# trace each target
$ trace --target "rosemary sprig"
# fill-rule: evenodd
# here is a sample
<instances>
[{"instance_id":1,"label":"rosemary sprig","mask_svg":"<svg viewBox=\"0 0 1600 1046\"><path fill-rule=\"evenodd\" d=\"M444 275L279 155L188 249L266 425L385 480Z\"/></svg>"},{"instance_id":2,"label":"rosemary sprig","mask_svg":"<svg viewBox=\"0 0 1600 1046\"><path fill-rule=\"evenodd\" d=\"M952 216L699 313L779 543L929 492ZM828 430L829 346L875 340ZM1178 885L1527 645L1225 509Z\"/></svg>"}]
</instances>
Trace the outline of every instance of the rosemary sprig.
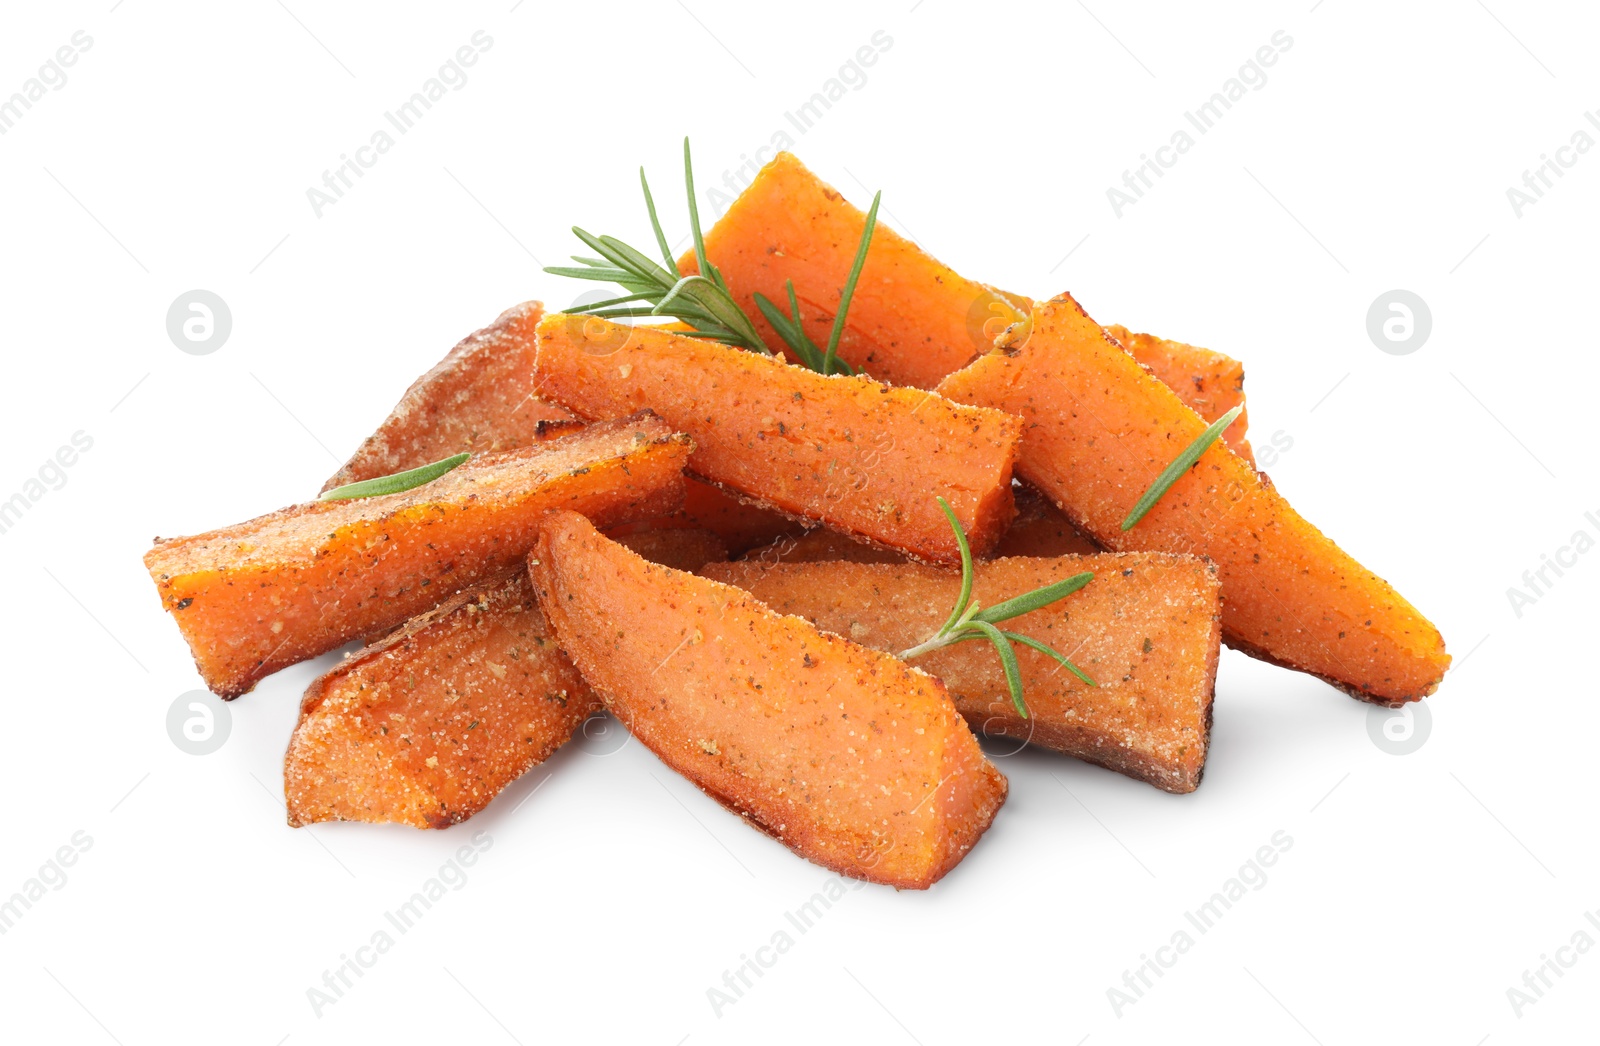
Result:
<instances>
[{"instance_id":1,"label":"rosemary sprig","mask_svg":"<svg viewBox=\"0 0 1600 1046\"><path fill-rule=\"evenodd\" d=\"M1030 715L1023 699L1020 667L1012 644L1019 643L1052 657L1089 686L1099 685L1066 657L1041 641L1025 635L996 628L999 623L1051 604L1083 588L1094 578L1093 572L1084 572L1007 600L985 609L972 600L973 566L969 543L959 521L944 498L936 499L955 532L962 563L961 587L956 605L942 627L926 641L899 653L900 659L910 659L962 641L984 639L992 643L1001 660L1013 704L1023 719Z\"/></svg>"},{"instance_id":2,"label":"rosemary sprig","mask_svg":"<svg viewBox=\"0 0 1600 1046\"><path fill-rule=\"evenodd\" d=\"M707 257L695 193L689 139L684 140L684 170L690 222L698 272L685 276L677 265L660 221L644 170L640 169L640 181L652 230L664 266L612 236L596 236L576 226L572 232L600 257L571 256L578 266L550 266L543 271L555 275L616 284L628 293L572 308L568 311L610 319L673 318L687 325L692 336L772 355L753 323L735 301L721 272ZM827 348L822 350L804 333L792 280L787 285L793 319L787 316L762 295L755 295L757 305L801 364L822 374L852 374L851 368L835 354L876 221L879 200L875 198L849 279L841 293L841 300Z\"/></svg>"},{"instance_id":3,"label":"rosemary sprig","mask_svg":"<svg viewBox=\"0 0 1600 1046\"><path fill-rule=\"evenodd\" d=\"M1244 405L1240 404L1226 413L1211 424L1167 466L1140 498L1121 523L1121 530L1125 532L1133 528L1154 506L1203 453L1242 412Z\"/></svg>"},{"instance_id":4,"label":"rosemary sprig","mask_svg":"<svg viewBox=\"0 0 1600 1046\"><path fill-rule=\"evenodd\" d=\"M364 498L401 492L421 486L434 480L468 460L471 454L463 452L441 460L409 470L389 475L355 482L330 489L320 494L318 499L325 501Z\"/></svg>"}]
</instances>

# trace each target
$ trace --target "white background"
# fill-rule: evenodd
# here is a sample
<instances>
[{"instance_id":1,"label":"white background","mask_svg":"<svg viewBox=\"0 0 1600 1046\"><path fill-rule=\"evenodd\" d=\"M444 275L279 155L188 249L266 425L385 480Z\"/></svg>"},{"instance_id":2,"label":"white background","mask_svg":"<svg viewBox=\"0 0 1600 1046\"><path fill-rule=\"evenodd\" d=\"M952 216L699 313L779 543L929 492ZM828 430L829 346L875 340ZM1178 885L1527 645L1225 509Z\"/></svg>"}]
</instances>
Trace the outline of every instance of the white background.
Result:
<instances>
[{"instance_id":1,"label":"white background","mask_svg":"<svg viewBox=\"0 0 1600 1046\"><path fill-rule=\"evenodd\" d=\"M1540 1043L1594 1038L1600 954L1587 953L1519 1017L1506 994L1600 909L1592 759L1599 719L1592 657L1600 555L1586 555L1518 618L1506 592L1600 513L1594 461L1596 150L1518 218L1505 193L1600 108L1594 12L1577 3L1322 1L1318 3L961 5L946 0L773 8L713 0L602 4L189 4L105 0L12 8L0 36L0 97L16 89L80 28L94 45L0 141L0 328L5 360L0 499L11 496L79 429L94 445L0 542L6 675L0 898L21 887L78 830L94 840L67 876L0 938L0 1037L13 1042L762 1042L1182 1041ZM332 658L286 670L231 706L232 735L214 755L186 755L166 735L167 708L199 680L139 561L154 534L194 533L306 498L454 341L526 297L565 305L582 289L538 271L573 252L572 223L648 243L635 169L648 165L674 235L687 231L678 180L680 138L692 135L705 185L739 165L879 29L893 44L794 150L858 204L884 188L884 219L966 275L1037 296L1070 289L1096 318L1214 347L1245 360L1255 446L1292 439L1270 474L1297 507L1440 624L1458 664L1431 701L1432 734L1412 755L1389 755L1368 736L1369 709L1317 681L1224 653L1205 784L1184 798L1046 753L1000 759L1012 793L988 837L930 892L850 891L735 1004L716 1013L706 993L831 877L730 817L639 747L598 738L567 748L466 825L443 833L358 825L284 826L280 763L301 690ZM320 219L305 194L479 28L494 41L470 74ZM1280 28L1294 40L1269 75L1120 219L1105 193ZM479 829L493 841L468 878L318 1017L306 994ZM1119 1017L1107 993L1280 829L1294 840L1267 878ZM232 308L233 334L214 355L180 353L165 331L168 304L193 287L218 292ZM1413 355L1380 353L1365 331L1368 305L1393 287L1418 292L1432 308L1432 337Z\"/></svg>"}]
</instances>

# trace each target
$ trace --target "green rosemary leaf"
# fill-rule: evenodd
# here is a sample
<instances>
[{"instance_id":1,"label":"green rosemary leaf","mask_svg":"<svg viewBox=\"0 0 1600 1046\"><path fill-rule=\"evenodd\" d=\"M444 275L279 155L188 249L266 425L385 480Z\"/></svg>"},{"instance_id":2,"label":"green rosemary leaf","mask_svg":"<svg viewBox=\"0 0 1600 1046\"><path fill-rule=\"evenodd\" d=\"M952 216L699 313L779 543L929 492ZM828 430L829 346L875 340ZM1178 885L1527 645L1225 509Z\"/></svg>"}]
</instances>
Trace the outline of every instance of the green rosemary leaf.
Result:
<instances>
[{"instance_id":1,"label":"green rosemary leaf","mask_svg":"<svg viewBox=\"0 0 1600 1046\"><path fill-rule=\"evenodd\" d=\"M837 357L837 347L841 337L852 298L864 264L875 228L881 195L881 189L875 196L866 218L865 226L851 270L843 289L824 357L822 373L827 374L831 372Z\"/></svg>"},{"instance_id":2,"label":"green rosemary leaf","mask_svg":"<svg viewBox=\"0 0 1600 1046\"><path fill-rule=\"evenodd\" d=\"M1020 666L1014 650L1005 634L990 623L975 619L963 627L976 630L991 641L1000 657L1013 704L1020 716L1025 719L1030 715L1023 699Z\"/></svg>"},{"instance_id":3,"label":"green rosemary leaf","mask_svg":"<svg viewBox=\"0 0 1600 1046\"><path fill-rule=\"evenodd\" d=\"M614 237L603 235L598 240L627 260L621 267L638 269L641 279L669 288L675 281L677 277L658 267L652 259Z\"/></svg>"},{"instance_id":4,"label":"green rosemary leaf","mask_svg":"<svg viewBox=\"0 0 1600 1046\"><path fill-rule=\"evenodd\" d=\"M1048 645L1031 637L1018 633L1003 631L1002 635L1013 642L1019 643L1052 657L1088 685L1097 687L1099 685L1071 661Z\"/></svg>"},{"instance_id":5,"label":"green rosemary leaf","mask_svg":"<svg viewBox=\"0 0 1600 1046\"><path fill-rule=\"evenodd\" d=\"M1125 532L1133 528L1190 467L1198 460L1203 453L1238 416L1245 407L1241 404L1229 411L1210 425L1166 467L1141 497L1121 524L1121 530Z\"/></svg>"},{"instance_id":6,"label":"green rosemary leaf","mask_svg":"<svg viewBox=\"0 0 1600 1046\"><path fill-rule=\"evenodd\" d=\"M795 324L769 299L757 291L753 297L758 308L777 334L794 352L804 366L811 370L820 372L821 360L820 354L805 335L802 329Z\"/></svg>"},{"instance_id":7,"label":"green rosemary leaf","mask_svg":"<svg viewBox=\"0 0 1600 1046\"><path fill-rule=\"evenodd\" d=\"M960 592L956 605L938 634L943 634L950 631L960 621L970 602L973 579L973 567L969 543L960 522L944 498L942 496L935 498L956 534L962 564L962 575Z\"/></svg>"},{"instance_id":8,"label":"green rosemary leaf","mask_svg":"<svg viewBox=\"0 0 1600 1046\"><path fill-rule=\"evenodd\" d=\"M684 163L689 215L698 270L719 286L725 287L718 272L710 264L707 257L700 223L694 185L689 137L684 138Z\"/></svg>"},{"instance_id":9,"label":"green rosemary leaf","mask_svg":"<svg viewBox=\"0 0 1600 1046\"><path fill-rule=\"evenodd\" d=\"M648 284L659 283L656 277L647 269L640 269L631 263L628 255L618 251L606 243L607 237L597 237L577 227L573 227L573 232L586 244L604 257L610 264L627 273L631 279Z\"/></svg>"},{"instance_id":10,"label":"green rosemary leaf","mask_svg":"<svg viewBox=\"0 0 1600 1046\"><path fill-rule=\"evenodd\" d=\"M656 209L643 166L640 166L640 179L651 225L668 271L677 277L681 275L657 215Z\"/></svg>"},{"instance_id":11,"label":"green rosemary leaf","mask_svg":"<svg viewBox=\"0 0 1600 1046\"><path fill-rule=\"evenodd\" d=\"M572 278L608 282L621 282L625 280L637 280L634 274L621 268L605 267L574 267L550 266L544 268L545 273Z\"/></svg>"},{"instance_id":12,"label":"green rosemary leaf","mask_svg":"<svg viewBox=\"0 0 1600 1046\"><path fill-rule=\"evenodd\" d=\"M1093 572L1083 572L1063 580L1004 601L979 612L974 619L995 623L1002 622L1040 608L1057 601L1081 589L1094 578Z\"/></svg>"},{"instance_id":13,"label":"green rosemary leaf","mask_svg":"<svg viewBox=\"0 0 1600 1046\"><path fill-rule=\"evenodd\" d=\"M329 501L362 498L403 492L426 484L450 471L470 458L470 453L460 453L450 457L416 468L386 476L359 481L328 490L319 495L319 500Z\"/></svg>"},{"instance_id":14,"label":"green rosemary leaf","mask_svg":"<svg viewBox=\"0 0 1600 1046\"><path fill-rule=\"evenodd\" d=\"M584 304L580 306L575 306L567 311L575 313L579 312L591 314L597 314L598 310L607 309L613 306L639 301L654 301L659 295L653 291L646 290L641 292Z\"/></svg>"}]
</instances>

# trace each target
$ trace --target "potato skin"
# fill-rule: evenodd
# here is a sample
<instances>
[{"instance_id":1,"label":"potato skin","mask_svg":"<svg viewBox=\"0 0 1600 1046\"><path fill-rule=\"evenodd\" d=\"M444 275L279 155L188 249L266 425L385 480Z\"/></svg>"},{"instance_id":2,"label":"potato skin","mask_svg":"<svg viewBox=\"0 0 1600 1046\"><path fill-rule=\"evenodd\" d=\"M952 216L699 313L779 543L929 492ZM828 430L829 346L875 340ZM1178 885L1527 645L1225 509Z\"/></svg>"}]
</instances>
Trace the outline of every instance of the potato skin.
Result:
<instances>
[{"instance_id":1,"label":"potato skin","mask_svg":"<svg viewBox=\"0 0 1600 1046\"><path fill-rule=\"evenodd\" d=\"M467 591L413 619L383 640L353 655L309 686L285 758L285 796L290 826L335 820L406 824L419 828L442 828L464 821L484 808L502 790L569 740L577 726L600 708L599 700L551 637L523 570Z\"/></svg>"},{"instance_id":2,"label":"potato skin","mask_svg":"<svg viewBox=\"0 0 1600 1046\"><path fill-rule=\"evenodd\" d=\"M1075 524L1108 549L1166 551L1209 556L1222 578L1224 640L1238 649L1320 677L1363 700L1392 705L1420 699L1435 691L1450 662L1438 630L1385 581L1371 573L1300 516L1260 473L1221 442L1214 443L1135 528L1123 532L1120 522L1161 471L1204 430L1206 422L1100 329L1068 294L1035 306L1030 324L1014 327L993 352L945 380L940 391L954 399L1011 411L1025 420L1018 473L1047 494Z\"/></svg>"},{"instance_id":3,"label":"potato skin","mask_svg":"<svg viewBox=\"0 0 1600 1046\"><path fill-rule=\"evenodd\" d=\"M663 514L682 504L682 469L693 444L653 415L604 424L547 444L476 457L429 484L401 493L357 500L309 502L194 537L160 540L144 559L166 610L174 615L207 685L222 697L235 698L278 669L403 623L457 592L512 569L533 545L535 521L548 509L565 506L589 513L607 525Z\"/></svg>"},{"instance_id":4,"label":"potato skin","mask_svg":"<svg viewBox=\"0 0 1600 1046\"><path fill-rule=\"evenodd\" d=\"M1192 792L1200 783L1207 755L1220 637L1219 587L1214 568L1197 558L1156 553L1123 553L995 559L975 565L973 597L984 606L1090 570L1095 580L1066 600L1007 621L1001 627L1039 640L1068 655L1100 685L1091 688L1042 653L1016 646L1030 718L1019 716L1010 700L1000 661L989 643L963 642L919 657L912 663L940 678L974 731L1010 737L1092 762L1174 793ZM777 612L799 615L821 628L888 652L908 649L936 633L959 595L959 574L914 564L876 565L842 562L786 563L746 562L708 566L702 573L745 589Z\"/></svg>"},{"instance_id":5,"label":"potato skin","mask_svg":"<svg viewBox=\"0 0 1600 1046\"><path fill-rule=\"evenodd\" d=\"M535 328L543 313L541 302L528 301L506 310L490 325L463 339L436 365L410 386L382 424L323 486L322 490L418 467L464 451L476 453L509 450L571 433L580 425L569 412L534 396Z\"/></svg>"},{"instance_id":6,"label":"potato skin","mask_svg":"<svg viewBox=\"0 0 1600 1046\"><path fill-rule=\"evenodd\" d=\"M745 500L901 550L930 562L959 562L955 538L934 497L945 495L979 554L991 548L1013 516L1011 476L1020 423L1005 413L958 406L932 393L887 386L863 377L825 376L766 356L646 327L623 326L595 318L555 314L539 322L538 390L585 419L611 418L647 407L696 441L689 472Z\"/></svg>"},{"instance_id":7,"label":"potato skin","mask_svg":"<svg viewBox=\"0 0 1600 1046\"><path fill-rule=\"evenodd\" d=\"M891 657L822 632L799 618L778 615L737 588L647 562L604 536L577 514L556 512L541 523L539 545L528 566L540 601L560 644L613 713L661 759L719 801L805 858L852 877L907 888L927 888L958 862L987 828L1006 795L1006 781L985 757L939 682Z\"/></svg>"}]
</instances>

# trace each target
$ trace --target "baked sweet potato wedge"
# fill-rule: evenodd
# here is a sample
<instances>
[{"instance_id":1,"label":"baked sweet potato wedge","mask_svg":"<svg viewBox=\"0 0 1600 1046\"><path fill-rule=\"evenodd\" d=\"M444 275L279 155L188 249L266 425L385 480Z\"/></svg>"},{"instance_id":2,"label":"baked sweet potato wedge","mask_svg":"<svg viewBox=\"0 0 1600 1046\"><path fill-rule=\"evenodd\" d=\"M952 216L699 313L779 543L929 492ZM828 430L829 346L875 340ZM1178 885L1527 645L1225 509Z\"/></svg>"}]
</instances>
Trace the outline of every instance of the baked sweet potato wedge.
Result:
<instances>
[{"instance_id":1,"label":"baked sweet potato wedge","mask_svg":"<svg viewBox=\"0 0 1600 1046\"><path fill-rule=\"evenodd\" d=\"M490 325L465 338L437 365L415 381L387 418L335 475L324 484L324 490L361 480L390 475L461 453L509 450L569 433L577 422L569 412L534 396L535 328L544 311L540 302L528 301L505 311Z\"/></svg>"},{"instance_id":2,"label":"baked sweet potato wedge","mask_svg":"<svg viewBox=\"0 0 1600 1046\"><path fill-rule=\"evenodd\" d=\"M548 509L561 507L588 513L604 525L670 512L682 502L682 469L693 444L654 416L641 415L598 426L550 443L475 457L429 484L401 493L355 500L310 502L197 536L157 541L144 560L167 611L173 614L207 685L220 696L235 698L278 669L400 624L466 587L510 570L533 547L535 522Z\"/></svg>"},{"instance_id":3,"label":"baked sweet potato wedge","mask_svg":"<svg viewBox=\"0 0 1600 1046\"><path fill-rule=\"evenodd\" d=\"M1013 515L1011 475L1019 422L1004 413L958 406L932 393L888 386L862 377L824 376L779 359L650 328L556 314L539 322L538 392L586 419L611 418L648 408L696 440L689 471L745 499L937 562L959 562L958 546L934 496L946 497L979 554L993 545Z\"/></svg>"},{"instance_id":4,"label":"baked sweet potato wedge","mask_svg":"<svg viewBox=\"0 0 1600 1046\"><path fill-rule=\"evenodd\" d=\"M791 153L781 152L761 170L704 238L708 259L721 271L738 305L752 318L767 345L783 346L754 303L757 291L787 309L786 280L793 279L804 325L815 344L825 345L865 224L865 214L801 164ZM996 289L965 279L881 222L876 228L839 344L838 355L853 367L888 383L929 389L985 349L1007 325L1027 315ZM698 271L693 251L678 260L684 274Z\"/></svg>"},{"instance_id":5,"label":"baked sweet potato wedge","mask_svg":"<svg viewBox=\"0 0 1600 1046\"><path fill-rule=\"evenodd\" d=\"M1214 422L1235 407L1245 404L1243 363L1221 353L1148 334L1134 333L1119 324L1104 327L1107 334L1174 391L1192 409L1208 422ZM1253 464L1255 459L1247 437L1247 410L1243 410L1221 436L1238 455Z\"/></svg>"},{"instance_id":6,"label":"baked sweet potato wedge","mask_svg":"<svg viewBox=\"0 0 1600 1046\"><path fill-rule=\"evenodd\" d=\"M440 828L461 822L481 810L507 786L566 742L584 719L601 708L599 700L551 638L524 569L463 592L433 610L414 618L382 641L350 657L308 687L285 759L285 796L290 826L334 820L405 824L420 828Z\"/></svg>"},{"instance_id":7,"label":"baked sweet potato wedge","mask_svg":"<svg viewBox=\"0 0 1600 1046\"><path fill-rule=\"evenodd\" d=\"M563 511L546 519L529 569L542 605L561 646L616 716L660 758L724 805L806 858L848 876L905 888L927 888L957 863L987 828L1006 795L1006 780L987 760L939 682L897 660L773 612L737 588L649 563L601 535L585 518Z\"/></svg>"},{"instance_id":8,"label":"baked sweet potato wedge","mask_svg":"<svg viewBox=\"0 0 1600 1046\"><path fill-rule=\"evenodd\" d=\"M1296 513L1265 477L1220 442L1214 443L1134 528L1123 532L1121 522L1152 482L1204 430L1206 422L1103 332L1068 294L1035 306L1030 324L1017 324L1000 343L1002 347L947 379L939 387L949 398L1013 412L1026 422L1018 473L1053 499L1079 527L1109 549L1185 552L1208 556L1216 563L1222 580L1224 638L1230 645L1272 662L1312 673L1364 700L1391 705L1422 698L1435 690L1450 662L1438 630L1385 581L1368 571Z\"/></svg>"},{"instance_id":9,"label":"baked sweet potato wedge","mask_svg":"<svg viewBox=\"0 0 1600 1046\"><path fill-rule=\"evenodd\" d=\"M1067 599L1008 621L1004 628L1039 640L1066 654L1100 685L1092 688L1041 652L1016 645L1030 718L1022 718L1011 703L1000 659L987 643L961 643L918 657L913 663L940 678L975 731L1011 737L1092 762L1175 793L1192 792L1200 782L1207 751L1220 638L1219 585L1213 567L1194 557L1152 553L1122 553L1048 558L1005 558L975 564L973 595L982 606L1091 570L1095 580ZM889 652L908 649L936 633L958 596L961 578L954 572L914 564L876 565L836 562L762 564L747 562L707 566L704 575L743 588L777 612L805 617L819 628Z\"/></svg>"}]
</instances>

